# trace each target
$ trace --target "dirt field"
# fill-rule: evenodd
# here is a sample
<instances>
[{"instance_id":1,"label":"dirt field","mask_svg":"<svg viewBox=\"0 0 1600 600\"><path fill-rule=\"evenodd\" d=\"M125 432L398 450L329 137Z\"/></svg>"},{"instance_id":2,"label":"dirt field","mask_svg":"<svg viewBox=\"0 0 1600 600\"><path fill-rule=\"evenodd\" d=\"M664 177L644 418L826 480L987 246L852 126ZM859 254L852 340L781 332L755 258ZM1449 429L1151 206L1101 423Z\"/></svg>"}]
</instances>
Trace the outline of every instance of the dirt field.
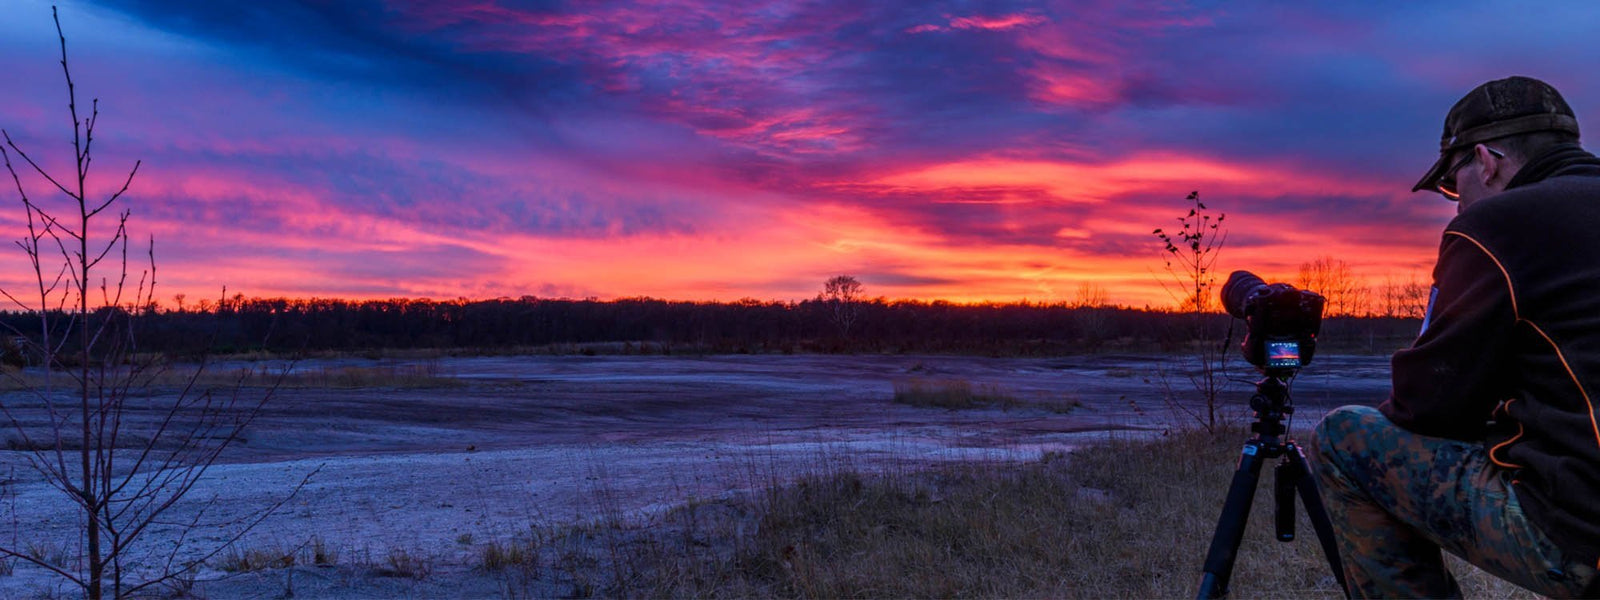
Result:
<instances>
[{"instance_id":1,"label":"dirt field","mask_svg":"<svg viewBox=\"0 0 1600 600\"><path fill-rule=\"evenodd\" d=\"M301 568L232 575L211 568L202 573L200 588L213 597L278 597L291 588L296 597L499 596L497 584L469 569L478 544L541 525L580 523L615 516L641 518L687 501L742 493L820 469L912 468L941 461L1035 459L1045 450L1071 449L1114 431L1159 431L1184 422L1163 400L1163 379L1180 394L1192 390L1180 362L1155 356L1107 356L1035 359L887 356L615 357L505 357L442 359L426 366L458 384L427 388L285 389L190 496L214 501L207 518L226 520L250 515L275 501L316 470L300 493L241 542L240 548L295 547L317 536L338 551L341 568ZM76 515L11 452L0 452L0 543L40 543L75 549ZM1375 403L1388 389L1386 357L1323 356L1296 381L1297 428L1309 427L1327 408L1346 403ZM1026 403L1079 406L1066 412L1031 407L950 411L892 404L894 383L913 380L957 380L997 386ZM422 581L378 575L350 565L380 564L397 550L426 559L435 569ZM0 578L0 597L58 594L50 576L21 564L13 575ZM1227 396L1232 409L1244 407L1253 373L1234 360L1237 379ZM302 362L300 370L375 365L371 360ZM150 551L171 547L170 532L156 532ZM26 399L12 393L6 402L26 407ZM192 540L197 550L221 536Z\"/></svg>"}]
</instances>

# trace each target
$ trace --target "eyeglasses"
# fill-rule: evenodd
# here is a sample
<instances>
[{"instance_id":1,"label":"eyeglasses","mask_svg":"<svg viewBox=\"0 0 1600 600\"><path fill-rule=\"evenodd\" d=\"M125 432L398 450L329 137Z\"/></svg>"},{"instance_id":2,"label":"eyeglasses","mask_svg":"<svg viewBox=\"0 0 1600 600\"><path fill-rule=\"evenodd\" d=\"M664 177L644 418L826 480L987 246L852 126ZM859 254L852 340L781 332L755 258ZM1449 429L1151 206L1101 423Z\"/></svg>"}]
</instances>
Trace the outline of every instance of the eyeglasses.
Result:
<instances>
[{"instance_id":1,"label":"eyeglasses","mask_svg":"<svg viewBox=\"0 0 1600 600\"><path fill-rule=\"evenodd\" d=\"M1468 154L1452 165L1439 179L1436 185L1436 190L1452 202L1458 200L1460 195L1456 186L1455 173L1472 161L1476 153L1469 150ZM1497 159L1504 159L1506 154L1495 149L1485 146L1486 150Z\"/></svg>"}]
</instances>

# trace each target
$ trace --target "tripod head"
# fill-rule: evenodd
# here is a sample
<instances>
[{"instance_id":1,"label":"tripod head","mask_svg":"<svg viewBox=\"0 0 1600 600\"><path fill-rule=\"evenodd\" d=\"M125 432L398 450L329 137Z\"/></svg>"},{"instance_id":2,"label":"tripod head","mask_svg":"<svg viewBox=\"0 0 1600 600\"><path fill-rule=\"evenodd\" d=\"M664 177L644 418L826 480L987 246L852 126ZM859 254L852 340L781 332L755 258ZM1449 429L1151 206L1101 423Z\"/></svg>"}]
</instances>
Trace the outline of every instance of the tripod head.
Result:
<instances>
[{"instance_id":1,"label":"tripod head","mask_svg":"<svg viewBox=\"0 0 1600 600\"><path fill-rule=\"evenodd\" d=\"M1256 421L1250 425L1250 430L1260 435L1264 441L1274 442L1288 430L1283 424L1283 420L1293 414L1294 410L1288 388L1288 382L1298 369L1269 370L1265 377L1256 382L1256 391L1249 400L1250 407L1255 411Z\"/></svg>"}]
</instances>

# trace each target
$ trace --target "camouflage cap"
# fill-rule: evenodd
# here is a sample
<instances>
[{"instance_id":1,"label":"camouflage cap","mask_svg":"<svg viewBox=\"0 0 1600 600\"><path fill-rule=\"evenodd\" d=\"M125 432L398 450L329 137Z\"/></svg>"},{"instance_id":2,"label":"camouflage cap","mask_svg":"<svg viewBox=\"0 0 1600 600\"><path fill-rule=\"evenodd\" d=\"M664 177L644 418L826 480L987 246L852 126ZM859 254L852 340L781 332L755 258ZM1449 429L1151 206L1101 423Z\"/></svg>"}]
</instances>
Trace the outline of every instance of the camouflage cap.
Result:
<instances>
[{"instance_id":1,"label":"camouflage cap","mask_svg":"<svg viewBox=\"0 0 1600 600\"><path fill-rule=\"evenodd\" d=\"M1555 88L1542 81L1528 77L1514 76L1485 83L1472 90L1452 107L1445 119L1439 158L1411 191L1432 190L1448 168L1451 154L1456 150L1506 136L1542 131L1560 131L1578 135L1579 129L1573 111Z\"/></svg>"}]
</instances>

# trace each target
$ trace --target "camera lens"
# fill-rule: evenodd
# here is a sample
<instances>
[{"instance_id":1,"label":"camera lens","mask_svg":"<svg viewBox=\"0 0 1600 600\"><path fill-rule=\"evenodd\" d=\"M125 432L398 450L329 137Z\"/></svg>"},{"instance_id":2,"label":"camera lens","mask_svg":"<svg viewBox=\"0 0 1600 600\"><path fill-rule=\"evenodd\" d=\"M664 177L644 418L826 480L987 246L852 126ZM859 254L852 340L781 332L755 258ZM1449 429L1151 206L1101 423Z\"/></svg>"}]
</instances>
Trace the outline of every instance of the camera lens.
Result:
<instances>
[{"instance_id":1,"label":"camera lens","mask_svg":"<svg viewBox=\"0 0 1600 600\"><path fill-rule=\"evenodd\" d=\"M1251 272L1240 270L1232 273L1222 289L1221 298L1225 310L1232 316L1236 318L1245 318L1247 300L1258 289L1267 285L1262 279Z\"/></svg>"}]
</instances>

